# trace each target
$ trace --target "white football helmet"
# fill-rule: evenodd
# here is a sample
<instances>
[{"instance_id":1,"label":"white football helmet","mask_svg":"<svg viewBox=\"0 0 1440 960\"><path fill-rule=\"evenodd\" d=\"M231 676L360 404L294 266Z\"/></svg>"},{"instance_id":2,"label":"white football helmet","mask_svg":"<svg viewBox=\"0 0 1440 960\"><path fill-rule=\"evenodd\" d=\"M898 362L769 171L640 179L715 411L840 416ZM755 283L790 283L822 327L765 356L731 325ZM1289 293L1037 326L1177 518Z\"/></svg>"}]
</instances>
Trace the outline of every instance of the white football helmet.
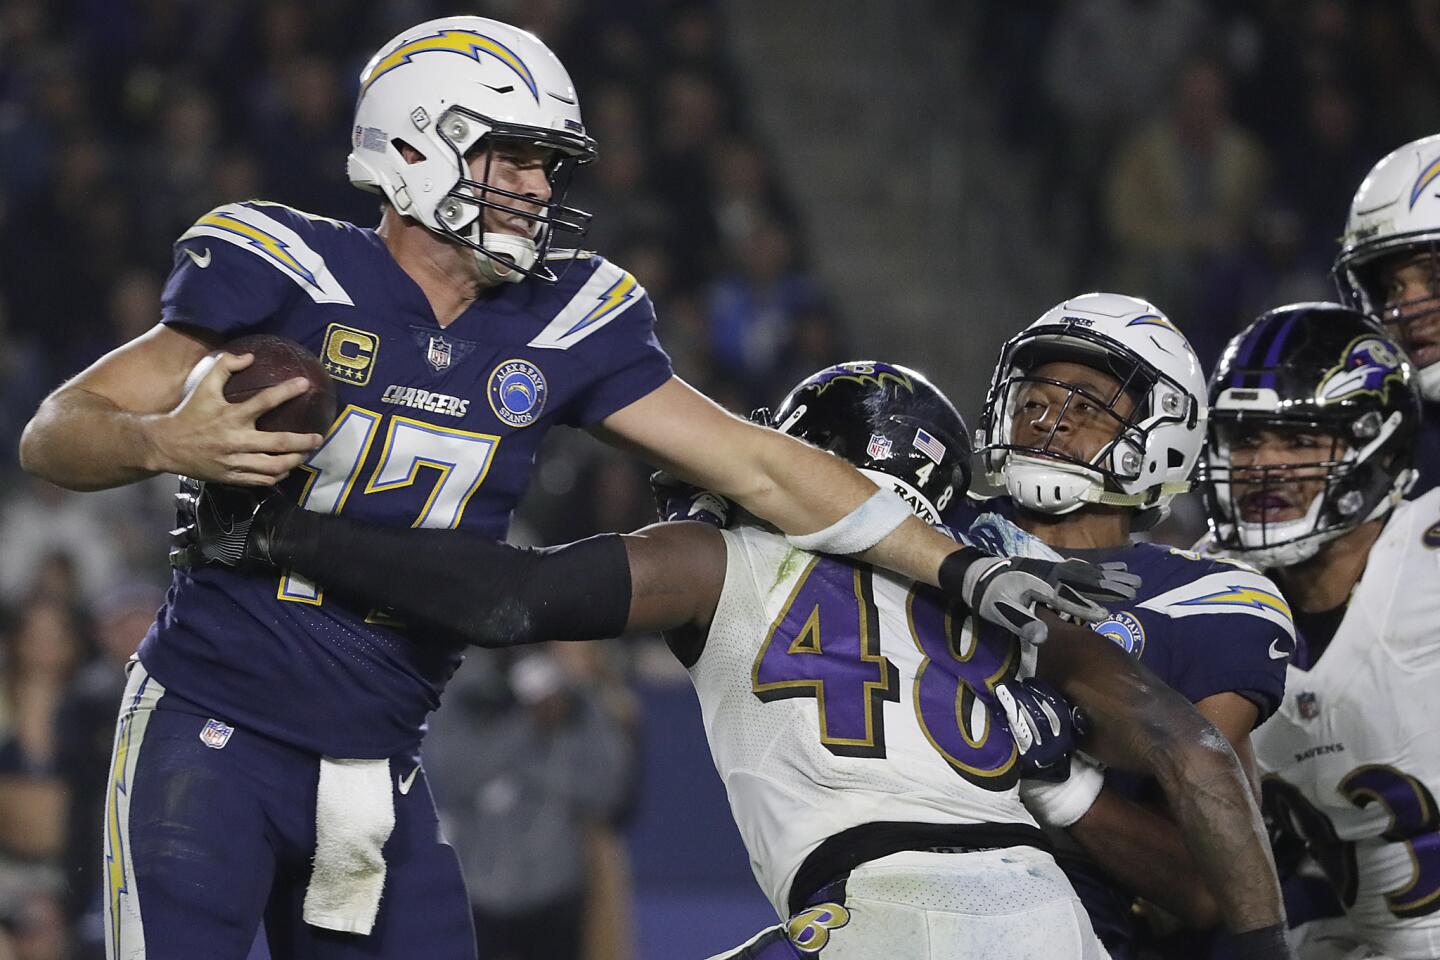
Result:
<instances>
[{"instance_id":1,"label":"white football helmet","mask_svg":"<svg viewBox=\"0 0 1440 960\"><path fill-rule=\"evenodd\" d=\"M1004 486L1016 504L1034 511L1057 515L1069 513L1088 503L1140 509L1135 526L1143 530L1163 518L1174 495L1187 490L1205 438L1207 412L1206 385L1198 360L1186 337L1153 305L1129 296L1093 292L1066 301L1051 309L1001 349L976 438L991 483ZM1116 436L1087 461L1052 447L1059 425L1078 396L1114 422ZM1047 439L1038 447L1013 442L1017 412L1028 385L1039 383L1068 389ZM1121 386L1112 396L1100 397L1076 385L1034 376L1035 368L1054 361L1070 361L1093 367L1115 378ZM1135 403L1128 415L1118 413L1115 404L1127 394Z\"/></svg>"},{"instance_id":2,"label":"white football helmet","mask_svg":"<svg viewBox=\"0 0 1440 960\"><path fill-rule=\"evenodd\" d=\"M1433 135L1406 144L1380 160L1361 183L1353 199L1333 271L1344 302L1382 322L1407 348L1407 326L1440 310L1440 135ZM1388 306L1378 263L1394 256L1405 258L1428 253L1432 275L1430 296ZM1420 391L1427 400L1440 400L1440 361L1419 370Z\"/></svg>"},{"instance_id":3,"label":"white football helmet","mask_svg":"<svg viewBox=\"0 0 1440 960\"><path fill-rule=\"evenodd\" d=\"M583 235L590 215L562 204L573 166L595 159L595 142L585 133L575 91L567 71L552 52L533 34L494 20L469 15L431 20L405 31L381 48L362 71L347 168L352 184L386 196L397 210L431 230L473 249L484 276L491 282L517 282L528 276L554 281L544 259L555 230ZM553 195L536 210L536 200L471 179L465 156L485 137L516 140L554 149L556 158L547 172ZM532 237L483 231L484 208L498 209L535 223ZM415 163L407 162L397 144L402 141L424 155Z\"/></svg>"}]
</instances>

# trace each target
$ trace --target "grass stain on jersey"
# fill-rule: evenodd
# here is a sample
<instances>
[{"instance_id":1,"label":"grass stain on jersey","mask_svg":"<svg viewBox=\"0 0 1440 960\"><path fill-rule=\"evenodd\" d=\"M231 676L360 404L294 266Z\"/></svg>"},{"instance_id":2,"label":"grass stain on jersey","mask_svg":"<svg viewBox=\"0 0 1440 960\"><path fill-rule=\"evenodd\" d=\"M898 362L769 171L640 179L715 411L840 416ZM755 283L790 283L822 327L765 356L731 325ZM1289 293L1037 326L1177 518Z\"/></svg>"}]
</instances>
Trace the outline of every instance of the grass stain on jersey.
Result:
<instances>
[{"instance_id":1,"label":"grass stain on jersey","mask_svg":"<svg viewBox=\"0 0 1440 960\"><path fill-rule=\"evenodd\" d=\"M769 590L771 594L784 582L788 580L797 566L808 561L808 554L792 546L776 567L776 573Z\"/></svg>"}]
</instances>

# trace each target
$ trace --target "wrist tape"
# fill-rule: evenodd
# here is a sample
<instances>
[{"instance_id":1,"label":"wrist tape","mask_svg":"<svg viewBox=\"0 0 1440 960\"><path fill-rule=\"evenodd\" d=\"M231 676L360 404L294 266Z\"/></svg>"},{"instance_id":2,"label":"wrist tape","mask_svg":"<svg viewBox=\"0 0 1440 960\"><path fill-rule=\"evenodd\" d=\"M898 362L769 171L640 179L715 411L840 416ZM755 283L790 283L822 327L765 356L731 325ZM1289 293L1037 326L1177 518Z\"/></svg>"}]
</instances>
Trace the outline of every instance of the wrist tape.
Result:
<instances>
[{"instance_id":1,"label":"wrist tape","mask_svg":"<svg viewBox=\"0 0 1440 960\"><path fill-rule=\"evenodd\" d=\"M900 497L891 491L881 489L841 519L823 529L804 535L787 535L788 541L797 548L809 552L845 555L859 553L872 547L890 534L906 519L912 515L911 510Z\"/></svg>"}]
</instances>

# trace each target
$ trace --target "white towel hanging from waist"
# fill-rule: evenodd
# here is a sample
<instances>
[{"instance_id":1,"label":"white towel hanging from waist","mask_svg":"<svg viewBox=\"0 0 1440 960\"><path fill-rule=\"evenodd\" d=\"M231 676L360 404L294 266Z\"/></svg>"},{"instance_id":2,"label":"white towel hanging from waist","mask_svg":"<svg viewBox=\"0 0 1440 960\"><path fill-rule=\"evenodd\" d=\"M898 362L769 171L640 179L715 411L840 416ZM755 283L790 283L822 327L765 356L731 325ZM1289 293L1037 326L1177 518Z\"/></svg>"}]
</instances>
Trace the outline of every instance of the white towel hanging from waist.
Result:
<instances>
[{"instance_id":1,"label":"white towel hanging from waist","mask_svg":"<svg viewBox=\"0 0 1440 960\"><path fill-rule=\"evenodd\" d=\"M303 904L303 919L307 924L324 929L368 935L373 929L384 886L386 867L382 851L396 823L388 760L351 760L323 757L320 764L316 806L316 842L312 875Z\"/></svg>"}]
</instances>

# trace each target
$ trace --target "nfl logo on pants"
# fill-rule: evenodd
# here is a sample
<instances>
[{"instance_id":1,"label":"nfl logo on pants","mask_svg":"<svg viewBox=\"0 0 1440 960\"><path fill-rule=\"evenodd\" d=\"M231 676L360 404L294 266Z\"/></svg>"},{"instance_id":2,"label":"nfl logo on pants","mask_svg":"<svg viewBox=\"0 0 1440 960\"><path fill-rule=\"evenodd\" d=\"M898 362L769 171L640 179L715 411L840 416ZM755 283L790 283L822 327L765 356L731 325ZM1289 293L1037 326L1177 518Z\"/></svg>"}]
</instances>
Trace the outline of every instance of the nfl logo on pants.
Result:
<instances>
[{"instance_id":1,"label":"nfl logo on pants","mask_svg":"<svg viewBox=\"0 0 1440 960\"><path fill-rule=\"evenodd\" d=\"M234 731L233 727L215 719L209 719L200 733L199 738L204 745L213 749L222 749L227 743Z\"/></svg>"}]
</instances>

